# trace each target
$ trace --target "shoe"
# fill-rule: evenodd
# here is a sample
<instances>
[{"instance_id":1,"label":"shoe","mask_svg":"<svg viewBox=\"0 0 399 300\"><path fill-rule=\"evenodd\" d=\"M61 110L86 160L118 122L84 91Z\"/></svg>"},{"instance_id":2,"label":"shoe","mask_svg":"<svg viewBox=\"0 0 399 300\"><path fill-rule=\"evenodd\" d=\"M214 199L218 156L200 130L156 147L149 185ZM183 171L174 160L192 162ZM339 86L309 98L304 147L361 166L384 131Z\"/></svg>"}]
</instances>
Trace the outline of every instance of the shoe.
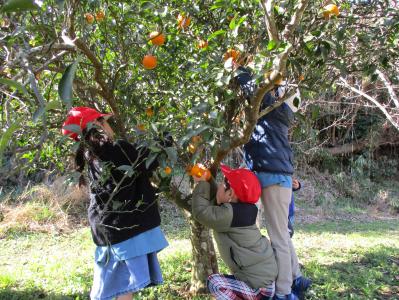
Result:
<instances>
[{"instance_id":1,"label":"shoe","mask_svg":"<svg viewBox=\"0 0 399 300\"><path fill-rule=\"evenodd\" d=\"M299 298L293 293L290 294L282 296L279 296L275 295L273 299L274 300L299 300Z\"/></svg>"},{"instance_id":2,"label":"shoe","mask_svg":"<svg viewBox=\"0 0 399 300\"><path fill-rule=\"evenodd\" d=\"M312 283L311 279L301 276L294 280L292 287L292 293L293 293L298 296L298 297L300 300L304 299L304 295L305 293L310 287Z\"/></svg>"}]
</instances>

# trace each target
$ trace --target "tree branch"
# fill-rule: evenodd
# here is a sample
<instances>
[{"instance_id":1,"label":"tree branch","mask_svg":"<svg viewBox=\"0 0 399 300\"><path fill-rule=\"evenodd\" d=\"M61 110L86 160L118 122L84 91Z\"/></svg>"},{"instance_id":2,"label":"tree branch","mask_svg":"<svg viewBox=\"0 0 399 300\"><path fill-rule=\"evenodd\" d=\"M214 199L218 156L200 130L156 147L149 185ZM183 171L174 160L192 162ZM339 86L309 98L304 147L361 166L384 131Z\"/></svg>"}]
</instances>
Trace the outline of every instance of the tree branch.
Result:
<instances>
[{"instance_id":1,"label":"tree branch","mask_svg":"<svg viewBox=\"0 0 399 300\"><path fill-rule=\"evenodd\" d=\"M363 92L350 85L344 78L340 77L340 79L342 83L337 83L340 85L348 88L354 92L366 98L366 99L370 101L378 107L386 117L391 124L395 127L395 129L399 131L399 122L396 122L390 114L382 104L377 101L377 100Z\"/></svg>"},{"instance_id":2,"label":"tree branch","mask_svg":"<svg viewBox=\"0 0 399 300\"><path fill-rule=\"evenodd\" d=\"M277 42L281 41L280 40L275 22L274 15L274 0L264 0L266 1L261 1L261 5L263 9L264 13L264 21L267 29L269 40L273 40Z\"/></svg>"},{"instance_id":3,"label":"tree branch","mask_svg":"<svg viewBox=\"0 0 399 300\"><path fill-rule=\"evenodd\" d=\"M309 0L302 0L297 4L297 8L294 13L289 23L286 25L284 30L282 34L283 38L288 42L289 40L291 43L294 36L293 34L295 30L299 24L302 18L304 11L306 8L309 2Z\"/></svg>"},{"instance_id":4,"label":"tree branch","mask_svg":"<svg viewBox=\"0 0 399 300\"><path fill-rule=\"evenodd\" d=\"M115 117L117 124L118 130L122 136L126 136L126 131L122 121L122 117L120 113L119 109L116 103L116 100L113 94L113 92L109 87L105 81L103 77L103 73L104 73L102 64L95 55L89 48L82 40L78 38L74 42L77 48L81 50L91 62L95 69L94 73L94 77L95 81L99 84L102 90L102 94L105 99L110 106Z\"/></svg>"},{"instance_id":5,"label":"tree branch","mask_svg":"<svg viewBox=\"0 0 399 300\"><path fill-rule=\"evenodd\" d=\"M390 96L392 99L396 107L399 108L399 101L397 95L396 95L394 90L392 86L388 80L385 76L381 71L377 69L376 72L386 87Z\"/></svg>"}]
</instances>

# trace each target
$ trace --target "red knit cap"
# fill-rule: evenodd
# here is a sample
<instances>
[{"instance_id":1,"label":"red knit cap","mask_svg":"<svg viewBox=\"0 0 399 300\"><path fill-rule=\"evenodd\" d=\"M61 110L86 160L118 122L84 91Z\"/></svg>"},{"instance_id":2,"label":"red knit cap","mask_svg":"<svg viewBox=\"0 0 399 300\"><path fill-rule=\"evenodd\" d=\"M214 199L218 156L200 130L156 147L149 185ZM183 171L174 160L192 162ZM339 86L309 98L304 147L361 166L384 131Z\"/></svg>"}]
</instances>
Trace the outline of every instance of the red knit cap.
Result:
<instances>
[{"instance_id":1,"label":"red knit cap","mask_svg":"<svg viewBox=\"0 0 399 300\"><path fill-rule=\"evenodd\" d=\"M62 126L62 134L70 137L75 140L79 140L78 133L63 128L66 126L71 125L76 125L80 127L81 131L85 129L88 123L93 121L101 117L109 117L113 114L103 114L92 108L86 107L74 107L69 111L66 119Z\"/></svg>"},{"instance_id":2,"label":"red knit cap","mask_svg":"<svg viewBox=\"0 0 399 300\"><path fill-rule=\"evenodd\" d=\"M224 175L227 179L231 187L237 196L240 202L255 204L259 200L261 193L261 187L259 181L257 177L254 173L247 169L242 168L238 169L231 169L227 166L222 164L221 169Z\"/></svg>"}]
</instances>

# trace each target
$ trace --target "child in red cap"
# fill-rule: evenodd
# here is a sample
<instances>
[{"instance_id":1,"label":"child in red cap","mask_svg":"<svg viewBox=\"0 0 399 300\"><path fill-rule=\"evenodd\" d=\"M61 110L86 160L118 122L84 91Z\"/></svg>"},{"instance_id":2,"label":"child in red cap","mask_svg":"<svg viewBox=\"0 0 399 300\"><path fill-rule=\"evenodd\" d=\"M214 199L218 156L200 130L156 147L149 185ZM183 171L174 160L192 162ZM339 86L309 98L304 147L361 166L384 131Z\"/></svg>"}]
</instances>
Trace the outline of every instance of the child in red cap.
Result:
<instances>
[{"instance_id":1,"label":"child in red cap","mask_svg":"<svg viewBox=\"0 0 399 300\"><path fill-rule=\"evenodd\" d=\"M93 240L96 245L93 284L90 295L91 299L100 300L116 299L121 300L133 299L131 294L148 286L159 284L163 281L160 267L157 257L157 253L168 245L163 233L160 228L160 218L155 191L150 182L150 176L158 165L156 159L146 167L146 160L149 153L148 149L131 144L123 140L114 140L114 133L107 120L111 115L101 113L92 108L86 107L74 107L69 112L66 120L63 125L62 133L80 142L75 158L78 172L82 173L86 165L90 186L90 204L88 210L88 214ZM80 184L86 184L81 174Z\"/></svg>"},{"instance_id":2,"label":"child in red cap","mask_svg":"<svg viewBox=\"0 0 399 300\"><path fill-rule=\"evenodd\" d=\"M268 239L263 236L256 225L257 209L256 203L260 197L261 188L256 175L247 169L232 169L222 164L221 169L225 178L225 183L217 185L213 179L206 181L206 174L199 178L194 177L194 181L198 182L193 192L192 207L193 217L202 224L213 229L215 238L221 257L231 271L232 275L211 274L208 279L208 286L210 293L218 299L272 299L275 291L275 280L277 276L277 266L272 248Z\"/></svg>"}]
</instances>

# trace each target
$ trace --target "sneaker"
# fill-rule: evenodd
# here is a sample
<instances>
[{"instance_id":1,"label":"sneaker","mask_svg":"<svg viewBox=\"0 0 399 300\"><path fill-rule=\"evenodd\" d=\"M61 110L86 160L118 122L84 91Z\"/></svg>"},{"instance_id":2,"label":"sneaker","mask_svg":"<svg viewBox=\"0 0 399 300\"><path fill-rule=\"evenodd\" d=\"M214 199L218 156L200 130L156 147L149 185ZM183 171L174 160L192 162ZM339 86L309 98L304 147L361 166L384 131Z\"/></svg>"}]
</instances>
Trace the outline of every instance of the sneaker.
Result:
<instances>
[{"instance_id":1,"label":"sneaker","mask_svg":"<svg viewBox=\"0 0 399 300\"><path fill-rule=\"evenodd\" d=\"M304 299L304 295L305 293L310 287L312 283L311 279L301 276L294 280L292 287L292 292L296 295L297 295L300 300Z\"/></svg>"},{"instance_id":2,"label":"sneaker","mask_svg":"<svg viewBox=\"0 0 399 300\"><path fill-rule=\"evenodd\" d=\"M273 299L274 300L299 300L299 298L293 293L290 294L282 296L275 295Z\"/></svg>"}]
</instances>

